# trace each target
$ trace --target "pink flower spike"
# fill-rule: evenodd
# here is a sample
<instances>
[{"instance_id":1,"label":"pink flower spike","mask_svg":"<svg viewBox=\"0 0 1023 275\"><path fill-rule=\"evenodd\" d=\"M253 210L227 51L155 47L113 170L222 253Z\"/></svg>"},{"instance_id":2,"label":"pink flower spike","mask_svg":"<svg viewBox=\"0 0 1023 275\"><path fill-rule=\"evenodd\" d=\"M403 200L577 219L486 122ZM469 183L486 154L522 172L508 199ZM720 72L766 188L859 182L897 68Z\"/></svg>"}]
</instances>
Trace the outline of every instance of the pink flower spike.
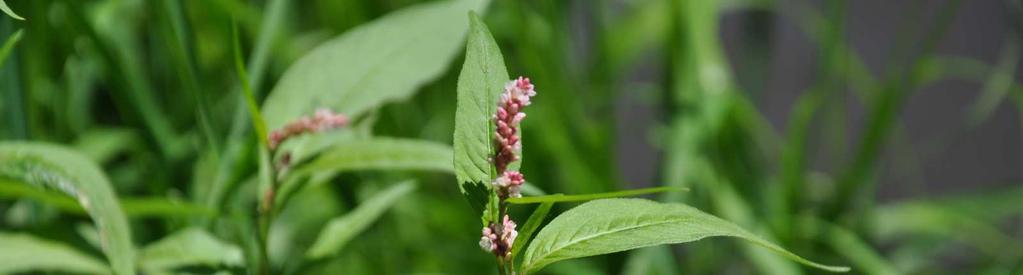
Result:
<instances>
[{"instance_id":1,"label":"pink flower spike","mask_svg":"<svg viewBox=\"0 0 1023 275\"><path fill-rule=\"evenodd\" d=\"M301 117L279 129L275 130L268 134L268 143L269 149L274 150L286 140L292 137L308 133L316 133L338 128L345 126L349 123L348 117L342 114L334 112L325 108L320 108L314 113L312 117L306 116Z\"/></svg>"},{"instance_id":2,"label":"pink flower spike","mask_svg":"<svg viewBox=\"0 0 1023 275\"><path fill-rule=\"evenodd\" d=\"M497 149L493 160L498 173L504 173L510 163L519 159L518 155L521 147L518 136L519 131L518 127L527 115L522 111L523 107L530 105L530 98L536 95L533 85L528 78L519 76L517 79L512 80L505 85L505 90L500 96L498 104L498 109L494 116L496 129L495 130L496 134L494 140Z\"/></svg>"}]
</instances>

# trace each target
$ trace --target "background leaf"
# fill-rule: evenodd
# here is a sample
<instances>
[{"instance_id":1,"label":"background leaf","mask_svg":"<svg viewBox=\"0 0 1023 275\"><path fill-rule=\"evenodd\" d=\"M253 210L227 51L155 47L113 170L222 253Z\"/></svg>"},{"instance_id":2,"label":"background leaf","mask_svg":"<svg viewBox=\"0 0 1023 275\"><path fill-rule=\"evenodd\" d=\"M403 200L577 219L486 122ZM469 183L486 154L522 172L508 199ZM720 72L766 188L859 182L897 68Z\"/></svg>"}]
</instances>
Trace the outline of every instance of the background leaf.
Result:
<instances>
[{"instance_id":1,"label":"background leaf","mask_svg":"<svg viewBox=\"0 0 1023 275\"><path fill-rule=\"evenodd\" d=\"M496 108L498 94L502 92L504 83L510 80L500 50L487 27L475 12L469 14L470 28L466 48L466 56L458 79L454 139L454 159L455 173L463 193L477 210L481 210L487 199L487 186L494 177L494 169L489 160L493 153L492 144L492 127L491 119Z\"/></svg>"},{"instance_id":2,"label":"background leaf","mask_svg":"<svg viewBox=\"0 0 1023 275\"><path fill-rule=\"evenodd\" d=\"M24 18L18 15L10 9L4 0L0 0L0 11L2 11L12 18L19 20L25 20Z\"/></svg>"},{"instance_id":3,"label":"background leaf","mask_svg":"<svg viewBox=\"0 0 1023 275\"><path fill-rule=\"evenodd\" d=\"M124 213L108 180L97 165L75 151L59 146L42 143L20 142L2 142L0 146L0 177L5 177L36 185L57 189L75 198L84 209L90 214L100 233L104 250L116 274L134 274L134 250L131 240L131 233Z\"/></svg>"},{"instance_id":4,"label":"background leaf","mask_svg":"<svg viewBox=\"0 0 1023 275\"><path fill-rule=\"evenodd\" d=\"M306 175L316 172L340 172L358 170L423 170L445 172L452 172L453 168L448 160L452 159L452 150L449 146L434 142L409 139L383 138L365 139L344 141L333 146L312 161L297 168L294 175Z\"/></svg>"},{"instance_id":5,"label":"background leaf","mask_svg":"<svg viewBox=\"0 0 1023 275\"><path fill-rule=\"evenodd\" d=\"M418 5L391 13L381 18L359 26L319 46L299 60L287 70L265 102L263 109L269 129L278 129L290 121L311 113L317 108L326 107L350 116L357 116L385 102L407 98L419 87L445 71L449 62L458 51L467 26L461 15L470 9L482 7L486 1L463 0L437 2Z\"/></svg>"},{"instance_id":6,"label":"background leaf","mask_svg":"<svg viewBox=\"0 0 1023 275\"><path fill-rule=\"evenodd\" d=\"M189 216L212 215L211 211L205 208L186 201L165 198L154 197L150 198L122 198L121 200L125 215L133 218L154 217ZM87 214L77 201L61 193L27 185L20 182L0 177L0 197L7 198L25 198L44 203L54 206L63 211L76 214Z\"/></svg>"},{"instance_id":7,"label":"background leaf","mask_svg":"<svg viewBox=\"0 0 1023 275\"><path fill-rule=\"evenodd\" d=\"M343 216L331 220L320 233L319 236L307 253L307 257L312 258L322 258L336 253L342 249L352 238L367 228L376 220L391 206L399 199L412 191L415 187L415 183L411 181L398 184L386 190L381 192L365 202L351 212Z\"/></svg>"},{"instance_id":8,"label":"background leaf","mask_svg":"<svg viewBox=\"0 0 1023 275\"><path fill-rule=\"evenodd\" d=\"M666 204L640 199L605 199L588 202L561 214L539 232L537 236L526 250L522 264L524 273L531 273L549 264L563 260L611 253L656 245L691 242L705 238L718 236L737 237L769 249L800 263L829 271L842 272L849 271L847 267L826 266L809 261L752 234L732 223L715 217L688 206L680 204Z\"/></svg>"},{"instance_id":9,"label":"background leaf","mask_svg":"<svg viewBox=\"0 0 1023 275\"><path fill-rule=\"evenodd\" d=\"M308 163L298 165L295 169L282 184L280 188L280 200L287 200L291 193L299 189L304 178L310 176L318 176L317 181L326 180L320 175L324 175L329 178L334 174L344 172L364 170L415 170L445 172L453 172L449 159L452 159L452 149L446 145L434 142L408 139L385 138L379 137L368 139L347 139L336 144L316 158Z\"/></svg>"},{"instance_id":10,"label":"background leaf","mask_svg":"<svg viewBox=\"0 0 1023 275\"><path fill-rule=\"evenodd\" d=\"M110 270L103 262L63 244L42 239L26 234L6 233L0 232L0 264L0 273L4 274L35 271L55 271L77 273L100 274L109 274Z\"/></svg>"},{"instance_id":11,"label":"background leaf","mask_svg":"<svg viewBox=\"0 0 1023 275\"><path fill-rule=\"evenodd\" d=\"M22 34L22 30L19 30L6 39L2 46L0 46L0 65L2 65L6 59L10 54L16 44L20 41ZM4 5L2 1L0 1L0 5Z\"/></svg>"},{"instance_id":12,"label":"background leaf","mask_svg":"<svg viewBox=\"0 0 1023 275\"><path fill-rule=\"evenodd\" d=\"M244 262L241 249L234 245L219 240L202 229L196 228L187 228L148 245L140 251L139 260L141 267L148 272L168 271L178 268L192 266L241 266Z\"/></svg>"}]
</instances>

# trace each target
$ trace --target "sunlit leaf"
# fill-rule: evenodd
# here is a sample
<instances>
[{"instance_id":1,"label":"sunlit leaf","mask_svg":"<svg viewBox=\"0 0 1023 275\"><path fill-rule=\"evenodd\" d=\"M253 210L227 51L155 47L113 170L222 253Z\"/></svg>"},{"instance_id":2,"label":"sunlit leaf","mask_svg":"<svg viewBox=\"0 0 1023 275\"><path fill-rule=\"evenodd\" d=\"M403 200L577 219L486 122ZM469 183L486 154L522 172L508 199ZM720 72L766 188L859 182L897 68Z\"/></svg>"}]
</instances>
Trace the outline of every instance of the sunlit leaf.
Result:
<instances>
[{"instance_id":1,"label":"sunlit leaf","mask_svg":"<svg viewBox=\"0 0 1023 275\"><path fill-rule=\"evenodd\" d=\"M9 7L5 2L4 0L0 0L0 11L4 12L5 13L9 16L15 19L20 20L25 20L24 18L18 15L14 12Z\"/></svg>"},{"instance_id":2,"label":"sunlit leaf","mask_svg":"<svg viewBox=\"0 0 1023 275\"><path fill-rule=\"evenodd\" d=\"M148 245L140 251L139 257L140 267L148 272L165 271L183 267L196 266L206 266L210 267L225 266L240 266L244 263L241 249L232 244L219 240L202 229L196 228L187 228Z\"/></svg>"},{"instance_id":3,"label":"sunlit leaf","mask_svg":"<svg viewBox=\"0 0 1023 275\"><path fill-rule=\"evenodd\" d=\"M109 274L110 270L103 262L64 244L42 239L26 234L8 233L0 232L0 269L0 273L6 274L35 271L43 271L98 274Z\"/></svg>"},{"instance_id":4,"label":"sunlit leaf","mask_svg":"<svg viewBox=\"0 0 1023 275\"><path fill-rule=\"evenodd\" d=\"M495 171L488 158L493 154L492 143L492 126L491 118L496 110L497 98L502 91L504 83L510 80L500 51L487 27L475 13L469 13L470 27L466 48L466 56L458 80L454 138L454 159L455 173L462 192L477 210L482 210L487 201L488 192L487 185L494 177Z\"/></svg>"},{"instance_id":5,"label":"sunlit leaf","mask_svg":"<svg viewBox=\"0 0 1023 275\"><path fill-rule=\"evenodd\" d=\"M399 199L414 190L415 186L414 182L404 182L399 184L381 192L368 200L359 205L356 209L345 215L331 220L320 233L319 236L307 253L307 257L312 258L322 258L336 253L342 249L347 243L359 233L365 230Z\"/></svg>"},{"instance_id":6,"label":"sunlit leaf","mask_svg":"<svg viewBox=\"0 0 1023 275\"><path fill-rule=\"evenodd\" d=\"M611 253L656 245L682 243L696 241L704 238L722 236L739 238L766 248L795 261L809 266L835 272L845 272L850 268L823 265L812 262L758 237L734 224L682 204L666 204L640 199L605 199L588 202L563 213L542 229L526 250L523 258L522 269L525 273L531 273L540 269L549 264L563 260Z\"/></svg>"},{"instance_id":7,"label":"sunlit leaf","mask_svg":"<svg viewBox=\"0 0 1023 275\"><path fill-rule=\"evenodd\" d=\"M60 146L42 143L20 142L0 142L0 176L27 183L59 190L75 198L82 207L88 212L99 230L105 253L116 274L134 274L134 250L131 240L131 233L127 220L109 181L97 165L87 158L76 152Z\"/></svg>"},{"instance_id":8,"label":"sunlit leaf","mask_svg":"<svg viewBox=\"0 0 1023 275\"><path fill-rule=\"evenodd\" d=\"M419 87L442 74L460 49L462 39L468 26L463 17L468 10L483 7L487 1L473 0L460 0L425 3L403 9L357 27L319 46L293 64L284 74L264 103L263 112L269 129L279 129L290 121L312 113L319 108L328 108L354 118L385 103L404 99L412 95Z\"/></svg>"}]
</instances>

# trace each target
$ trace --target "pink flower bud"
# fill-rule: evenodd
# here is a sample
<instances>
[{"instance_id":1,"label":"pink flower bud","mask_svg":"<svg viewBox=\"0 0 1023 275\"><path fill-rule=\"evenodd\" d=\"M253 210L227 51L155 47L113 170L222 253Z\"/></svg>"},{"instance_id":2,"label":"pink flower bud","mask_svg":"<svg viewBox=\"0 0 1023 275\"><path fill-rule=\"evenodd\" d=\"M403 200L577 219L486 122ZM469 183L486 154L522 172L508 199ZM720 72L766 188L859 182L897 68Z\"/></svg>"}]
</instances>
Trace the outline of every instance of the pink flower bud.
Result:
<instances>
[{"instance_id":1,"label":"pink flower bud","mask_svg":"<svg viewBox=\"0 0 1023 275\"><path fill-rule=\"evenodd\" d=\"M498 104L498 108L494 116L496 129L495 130L496 134L494 140L497 149L493 160L498 173L504 173L509 163L519 159L518 155L521 149L518 136L519 130L518 128L526 116L525 112L521 112L523 107L530 104L530 98L536 95L533 85L528 78L520 77L509 82L505 86L505 91L500 96Z\"/></svg>"}]
</instances>

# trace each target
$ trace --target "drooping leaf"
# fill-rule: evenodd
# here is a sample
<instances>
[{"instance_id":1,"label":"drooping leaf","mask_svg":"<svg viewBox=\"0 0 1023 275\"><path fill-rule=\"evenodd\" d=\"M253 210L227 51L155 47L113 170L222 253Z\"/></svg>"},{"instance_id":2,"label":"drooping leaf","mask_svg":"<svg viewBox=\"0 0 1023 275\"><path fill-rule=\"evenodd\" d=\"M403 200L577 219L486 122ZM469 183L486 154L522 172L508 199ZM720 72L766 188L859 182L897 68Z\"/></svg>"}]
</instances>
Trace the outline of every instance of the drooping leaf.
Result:
<instances>
[{"instance_id":1,"label":"drooping leaf","mask_svg":"<svg viewBox=\"0 0 1023 275\"><path fill-rule=\"evenodd\" d=\"M829 266L814 263L754 235L734 224L682 204L668 204L639 199L604 199L585 203L562 214L542 229L526 250L523 258L522 269L527 274L538 270L549 264L564 260L610 253L657 245L682 243L696 241L704 238L717 236L734 237L756 244L795 261L809 266L835 272L844 272L850 270L846 267Z\"/></svg>"},{"instance_id":2,"label":"drooping leaf","mask_svg":"<svg viewBox=\"0 0 1023 275\"><path fill-rule=\"evenodd\" d=\"M455 173L462 192L476 209L481 211L486 204L488 193L488 185L494 177L495 170L489 160L493 152L492 143L493 127L491 119L496 109L497 99L509 77L500 50L487 27L473 11L469 16L470 28L466 44L466 56L458 80L454 138L454 161Z\"/></svg>"},{"instance_id":3,"label":"drooping leaf","mask_svg":"<svg viewBox=\"0 0 1023 275\"><path fill-rule=\"evenodd\" d=\"M322 258L334 254L341 250L351 239L371 225L377 219L400 198L409 193L415 188L415 182L403 182L386 190L381 192L370 199L363 203L351 212L343 216L331 220L320 233L319 236L307 253L306 256L313 259Z\"/></svg>"},{"instance_id":4,"label":"drooping leaf","mask_svg":"<svg viewBox=\"0 0 1023 275\"><path fill-rule=\"evenodd\" d=\"M141 268L149 272L167 271L182 267L197 266L217 267L222 266L241 266L244 262L241 249L232 244L219 240L202 229L196 228L187 228L148 245L140 251L139 260Z\"/></svg>"},{"instance_id":5,"label":"drooping leaf","mask_svg":"<svg viewBox=\"0 0 1023 275\"><path fill-rule=\"evenodd\" d=\"M329 108L340 113L355 117L384 103L404 99L411 95L422 85L444 72L450 61L460 49L460 44L468 25L461 17L469 10L483 7L487 1L473 0L451 0L421 4L394 12L374 21L359 26L319 46L300 59L286 71L264 103L263 110L269 129L277 129L304 115L312 114L317 108Z\"/></svg>"},{"instance_id":6,"label":"drooping leaf","mask_svg":"<svg viewBox=\"0 0 1023 275\"><path fill-rule=\"evenodd\" d=\"M0 269L0 273L7 274L35 271L45 271L79 273L96 274L110 274L110 269L103 262L64 244L47 240L24 234L0 232Z\"/></svg>"},{"instance_id":7,"label":"drooping leaf","mask_svg":"<svg viewBox=\"0 0 1023 275\"><path fill-rule=\"evenodd\" d=\"M608 198L636 196L674 191L688 191L688 188L668 187L653 187L651 188L645 188L612 192L589 194L566 195L562 194L557 194L538 196L533 196L514 198L510 198L506 200L510 204L529 204L533 203L562 202L585 201Z\"/></svg>"},{"instance_id":8,"label":"drooping leaf","mask_svg":"<svg viewBox=\"0 0 1023 275\"><path fill-rule=\"evenodd\" d=\"M0 11L2 11L12 18L19 20L25 20L24 18L18 15L14 12L9 7L5 2L4 0L0 0Z\"/></svg>"},{"instance_id":9,"label":"drooping leaf","mask_svg":"<svg viewBox=\"0 0 1023 275\"><path fill-rule=\"evenodd\" d=\"M44 143L24 142L2 142L0 146L0 176L27 183L59 190L75 198L82 207L88 212L99 230L103 244L103 249L116 274L134 274L134 250L131 240L131 233L125 215L109 181L97 165L79 153L63 147Z\"/></svg>"}]
</instances>

